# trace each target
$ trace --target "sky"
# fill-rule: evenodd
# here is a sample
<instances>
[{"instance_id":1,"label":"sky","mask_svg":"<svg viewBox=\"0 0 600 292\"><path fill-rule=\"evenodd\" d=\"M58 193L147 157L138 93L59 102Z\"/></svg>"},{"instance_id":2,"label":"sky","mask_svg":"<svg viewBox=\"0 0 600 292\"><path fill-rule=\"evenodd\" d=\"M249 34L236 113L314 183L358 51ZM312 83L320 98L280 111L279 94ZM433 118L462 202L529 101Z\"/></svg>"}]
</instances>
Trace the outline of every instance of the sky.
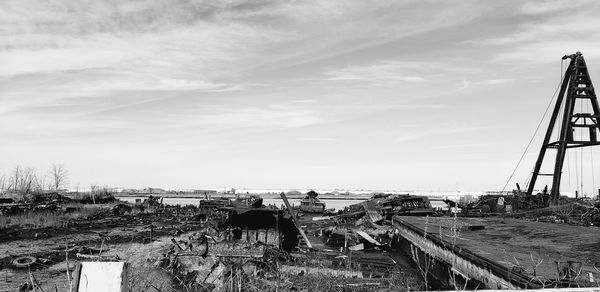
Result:
<instances>
[{"instance_id":1,"label":"sky","mask_svg":"<svg viewBox=\"0 0 600 292\"><path fill-rule=\"evenodd\" d=\"M583 52L593 81L600 71L600 1L329 1L107 0L4 0L0 4L0 172L8 173L17 165L33 167L44 173L52 163L65 164L71 187L94 184L123 187L206 188L318 188L455 191L460 190L502 190L534 132L560 80L562 55ZM591 175L594 163L600 175L600 153L587 149L573 157L564 171L563 190L573 190L582 180L588 192L600 187L600 180ZM524 186L535 161L542 140L536 137L507 188L512 189L517 181ZM537 136L543 136L546 120ZM577 165L575 156L584 157Z\"/></svg>"}]
</instances>

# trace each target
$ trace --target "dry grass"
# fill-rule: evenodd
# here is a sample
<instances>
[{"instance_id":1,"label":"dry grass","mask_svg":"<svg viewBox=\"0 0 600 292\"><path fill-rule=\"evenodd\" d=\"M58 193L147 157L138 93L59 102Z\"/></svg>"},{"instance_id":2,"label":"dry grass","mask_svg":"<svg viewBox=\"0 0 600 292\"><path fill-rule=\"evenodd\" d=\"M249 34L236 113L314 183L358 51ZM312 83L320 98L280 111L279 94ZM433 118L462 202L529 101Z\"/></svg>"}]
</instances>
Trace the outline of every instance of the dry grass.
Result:
<instances>
[{"instance_id":1,"label":"dry grass","mask_svg":"<svg viewBox=\"0 0 600 292\"><path fill-rule=\"evenodd\" d=\"M76 220L84 219L97 214L103 211L107 210L107 206L98 205L96 206L87 206L80 204L70 204L65 206L75 208L75 211L71 212L51 211L29 211L15 215L1 216L0 219L0 229L4 229L17 227L25 229L30 228L57 227L64 227L68 226L69 222Z\"/></svg>"}]
</instances>

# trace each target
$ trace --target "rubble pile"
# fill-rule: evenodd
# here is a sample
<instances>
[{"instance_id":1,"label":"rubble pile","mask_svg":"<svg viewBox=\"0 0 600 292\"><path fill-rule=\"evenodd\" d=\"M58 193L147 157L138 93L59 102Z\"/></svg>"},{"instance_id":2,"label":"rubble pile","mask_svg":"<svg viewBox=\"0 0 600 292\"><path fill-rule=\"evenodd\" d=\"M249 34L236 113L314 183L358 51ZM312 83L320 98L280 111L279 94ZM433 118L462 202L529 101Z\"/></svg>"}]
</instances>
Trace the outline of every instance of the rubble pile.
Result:
<instances>
[{"instance_id":1,"label":"rubble pile","mask_svg":"<svg viewBox=\"0 0 600 292\"><path fill-rule=\"evenodd\" d=\"M501 215L543 222L588 226L600 226L600 204L589 199L585 198L571 198L562 196L558 198L556 204L550 204L549 195L547 190L532 196L528 196L523 193L516 192L510 195L488 195L480 197L478 201L469 204L463 208L462 216L473 217Z\"/></svg>"},{"instance_id":2,"label":"rubble pile","mask_svg":"<svg viewBox=\"0 0 600 292\"><path fill-rule=\"evenodd\" d=\"M13 228L0 229L0 241L35 240L39 247L34 250L19 247L11 249L0 261L0 267L16 271L32 271L50 280L48 284L60 286L64 278L48 267L56 267L63 271L70 269L74 261L129 261L133 268L130 280L133 291L146 291L149 287L170 288L164 291L326 291L333 290L354 291L377 290L390 291L422 288L419 273L408 265L397 263L396 236L390 222L386 217L389 213L409 209L402 202L411 200L386 197L362 203L336 214L325 209L320 213L312 213L287 205L285 209L263 205L260 196L245 198L205 198L196 206L165 206L159 197L150 197L132 204L123 202L106 206L99 212L61 227L39 228L26 233ZM119 246L135 246L133 250L125 252ZM397 202L389 206L381 202ZM24 278L28 276L18 272Z\"/></svg>"},{"instance_id":3,"label":"rubble pile","mask_svg":"<svg viewBox=\"0 0 600 292\"><path fill-rule=\"evenodd\" d=\"M221 202L202 201L201 205L211 206L211 212L206 212L204 227L179 239L173 238L171 247L156 263L157 267L167 270L174 275L174 281L192 291L230 291L319 290L392 290L399 285L417 290L420 286L418 273L408 273L394 259L394 234L392 226L380 213L377 204L365 203L351 211L332 216L304 215L300 220L294 217L301 209L282 210L249 204L232 204L220 207ZM303 237L300 230L305 232Z\"/></svg>"}]
</instances>

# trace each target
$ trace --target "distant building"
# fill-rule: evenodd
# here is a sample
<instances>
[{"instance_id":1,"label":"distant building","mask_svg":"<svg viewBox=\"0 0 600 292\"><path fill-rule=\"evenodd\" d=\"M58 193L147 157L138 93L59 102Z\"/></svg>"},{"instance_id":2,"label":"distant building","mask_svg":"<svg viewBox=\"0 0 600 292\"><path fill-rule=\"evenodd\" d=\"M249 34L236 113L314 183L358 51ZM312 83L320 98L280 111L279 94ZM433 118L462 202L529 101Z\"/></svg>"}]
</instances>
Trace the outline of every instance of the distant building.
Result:
<instances>
[{"instance_id":1,"label":"distant building","mask_svg":"<svg viewBox=\"0 0 600 292\"><path fill-rule=\"evenodd\" d=\"M512 195L513 193L513 191L487 191L486 190L485 195L502 195L506 196L507 195Z\"/></svg>"},{"instance_id":2,"label":"distant building","mask_svg":"<svg viewBox=\"0 0 600 292\"><path fill-rule=\"evenodd\" d=\"M217 191L215 190L207 190L199 189L195 189L191 191L194 194L212 195L216 195L217 193Z\"/></svg>"},{"instance_id":3,"label":"distant building","mask_svg":"<svg viewBox=\"0 0 600 292\"><path fill-rule=\"evenodd\" d=\"M164 194L167 192L164 189L160 188L152 188L148 187L150 188L146 188L142 191L145 193L154 194Z\"/></svg>"}]
</instances>

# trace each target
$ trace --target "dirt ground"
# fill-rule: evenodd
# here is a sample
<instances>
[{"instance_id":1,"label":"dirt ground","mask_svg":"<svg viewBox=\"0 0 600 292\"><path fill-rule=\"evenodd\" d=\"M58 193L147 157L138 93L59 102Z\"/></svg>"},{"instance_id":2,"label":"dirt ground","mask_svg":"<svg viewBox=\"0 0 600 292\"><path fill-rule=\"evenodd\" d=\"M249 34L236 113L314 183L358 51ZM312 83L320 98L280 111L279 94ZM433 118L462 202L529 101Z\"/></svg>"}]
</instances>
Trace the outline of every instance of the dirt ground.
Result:
<instances>
[{"instance_id":1,"label":"dirt ground","mask_svg":"<svg viewBox=\"0 0 600 292\"><path fill-rule=\"evenodd\" d=\"M80 259L78 255L97 255L100 250L108 251L102 255L109 258L117 256L131 258L133 254L139 254L140 246L154 246L146 243L160 241L183 233L201 228L201 223L194 218L193 214L187 214L181 210L167 209L160 213L145 213L117 215L107 214L103 217L75 222L64 228L41 228L22 230L14 228L0 230L0 291L17 291L23 284L36 282L47 291L67 291L67 257L71 262L68 267L72 268L74 261ZM16 269L12 264L13 260L25 256L34 256L38 262L30 268ZM135 249L131 249L132 245L137 245Z\"/></svg>"},{"instance_id":2,"label":"dirt ground","mask_svg":"<svg viewBox=\"0 0 600 292\"><path fill-rule=\"evenodd\" d=\"M40 287L34 291L69 291L69 273L73 272L76 261L115 260L127 261L129 265L129 291L186 291L186 285L197 280L184 278L199 274L198 269L192 269L204 263L208 268L201 271L211 271L212 262L217 261L215 256L205 258L196 256L183 260L172 261L174 246L173 241L182 242L192 234L206 232L208 226L215 226L200 220L198 209L167 206L143 212L133 212L117 215L109 210L81 220L76 220L61 227L27 228L12 227L0 229L0 291L18 291L23 288ZM360 287L403 287L403 290L421 287L419 274L402 254L396 251L372 251L340 252L338 248L326 246L319 234L320 226L312 224L311 216L306 216L301 224L309 225L310 237L317 250L300 249L295 256L287 255L285 262L276 263L276 267L288 265L288 269L304 270L299 274L288 274L280 279L278 271L252 279L245 279L249 284L258 285L254 291L272 291L268 288L262 290L257 287L272 287L275 282L267 277L286 280L280 284L292 290L334 287L348 291L362 291ZM330 261L338 262L340 258L347 259L349 268L364 276L359 278L329 277L321 275L319 271L330 269L323 265ZM25 257L35 258L36 263L28 267L16 268L15 260ZM220 264L222 277L231 278L235 272ZM174 266L183 269L187 262L189 273L176 273ZM309 274L309 270L318 271Z\"/></svg>"},{"instance_id":3,"label":"dirt ground","mask_svg":"<svg viewBox=\"0 0 600 292\"><path fill-rule=\"evenodd\" d=\"M187 279L177 279L173 271L164 268L161 262L173 249L172 239L179 240L206 228L206 223L200 222L194 212L167 208L160 213L146 213L115 215L106 213L87 220L81 220L60 228L41 228L21 230L15 228L0 230L0 291L17 291L25 285L37 285L44 291L68 291L69 283L68 273L73 273L75 261L92 260L100 254L102 260L123 260L130 263L129 284L130 291L186 291L180 284ZM288 287L323 287L327 285L343 287L347 286L355 290L355 285L375 284L384 282L405 287L419 287L420 283L419 276L404 256L395 252L365 252L359 251L350 256L355 264L372 270L371 266L393 266L396 271L383 278L375 274L363 273L367 279L326 278L317 274L290 276L286 278ZM30 268L17 269L11 264L16 258L33 255L38 262ZM321 251L314 254L320 261L319 254L331 254L338 255L339 251L330 251L317 235L310 238ZM192 259L194 267L201 259ZM322 264L315 264L314 269L320 269Z\"/></svg>"}]
</instances>

